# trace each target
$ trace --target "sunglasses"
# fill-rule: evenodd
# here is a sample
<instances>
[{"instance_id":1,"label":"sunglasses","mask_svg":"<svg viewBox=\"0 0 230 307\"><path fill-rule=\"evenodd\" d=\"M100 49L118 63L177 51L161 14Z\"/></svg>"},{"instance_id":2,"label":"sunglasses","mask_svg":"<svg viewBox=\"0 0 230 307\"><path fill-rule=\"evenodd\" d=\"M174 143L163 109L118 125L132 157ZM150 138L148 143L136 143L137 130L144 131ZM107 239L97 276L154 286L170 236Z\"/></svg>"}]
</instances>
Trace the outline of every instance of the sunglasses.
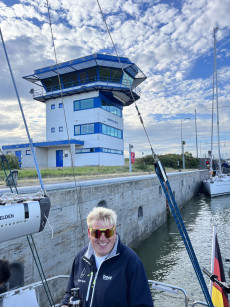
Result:
<instances>
[{"instance_id":1,"label":"sunglasses","mask_svg":"<svg viewBox=\"0 0 230 307\"><path fill-rule=\"evenodd\" d=\"M89 227L90 231L90 235L95 238L98 239L99 239L103 232L105 236L107 238L109 238L113 236L115 231L115 227L114 227L111 229L94 229L91 227Z\"/></svg>"}]
</instances>

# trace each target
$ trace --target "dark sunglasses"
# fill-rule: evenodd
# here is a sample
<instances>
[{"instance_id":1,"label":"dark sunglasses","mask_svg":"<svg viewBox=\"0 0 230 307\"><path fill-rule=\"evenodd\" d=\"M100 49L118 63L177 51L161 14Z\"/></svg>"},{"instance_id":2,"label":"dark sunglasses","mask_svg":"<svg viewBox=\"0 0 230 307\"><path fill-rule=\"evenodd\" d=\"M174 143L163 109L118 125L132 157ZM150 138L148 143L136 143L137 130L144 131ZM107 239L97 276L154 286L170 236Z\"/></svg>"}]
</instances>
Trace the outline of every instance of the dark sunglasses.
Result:
<instances>
[{"instance_id":1,"label":"dark sunglasses","mask_svg":"<svg viewBox=\"0 0 230 307\"><path fill-rule=\"evenodd\" d=\"M113 236L115 231L115 227L114 227L111 229L94 229L91 227L89 227L90 231L90 235L95 238L98 239L101 237L102 233L104 233L105 237L108 238L112 237Z\"/></svg>"}]
</instances>

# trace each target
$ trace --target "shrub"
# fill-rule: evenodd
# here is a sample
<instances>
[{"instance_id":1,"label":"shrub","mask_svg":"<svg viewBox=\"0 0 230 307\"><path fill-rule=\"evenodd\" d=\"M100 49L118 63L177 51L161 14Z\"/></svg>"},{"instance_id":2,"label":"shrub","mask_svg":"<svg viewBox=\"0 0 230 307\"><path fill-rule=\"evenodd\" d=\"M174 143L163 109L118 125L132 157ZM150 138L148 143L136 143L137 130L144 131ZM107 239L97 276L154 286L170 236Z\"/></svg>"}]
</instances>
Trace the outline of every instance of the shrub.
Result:
<instances>
[{"instance_id":1,"label":"shrub","mask_svg":"<svg viewBox=\"0 0 230 307\"><path fill-rule=\"evenodd\" d=\"M174 168L175 169L182 168L182 155L178 154L167 154L163 155L159 155L159 158L161 162L164 167ZM193 157L191 153L187 152L186 151L184 155L185 159L185 164L187 169L190 168L198 168L199 160ZM150 155L140 158L139 164L140 163L144 163L148 165L153 165L153 157ZM179 161L179 166L178 164Z\"/></svg>"},{"instance_id":2,"label":"shrub","mask_svg":"<svg viewBox=\"0 0 230 307\"><path fill-rule=\"evenodd\" d=\"M5 155L1 155L1 159L0 168L2 170L4 165L5 170L9 170L10 167L11 171L13 169L19 169L19 161L17 156L12 154L7 154Z\"/></svg>"}]
</instances>

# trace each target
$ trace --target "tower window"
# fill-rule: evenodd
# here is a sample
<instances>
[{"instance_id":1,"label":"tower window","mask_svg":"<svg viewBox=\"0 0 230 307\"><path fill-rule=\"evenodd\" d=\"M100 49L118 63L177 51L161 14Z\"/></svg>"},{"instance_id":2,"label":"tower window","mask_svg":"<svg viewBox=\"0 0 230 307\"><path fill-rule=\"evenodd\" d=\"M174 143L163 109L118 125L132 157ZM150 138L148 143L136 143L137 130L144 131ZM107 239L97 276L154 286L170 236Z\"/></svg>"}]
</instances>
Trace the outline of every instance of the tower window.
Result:
<instances>
[{"instance_id":1,"label":"tower window","mask_svg":"<svg viewBox=\"0 0 230 307\"><path fill-rule=\"evenodd\" d=\"M52 104L51 107L51 109L55 109L55 104Z\"/></svg>"},{"instance_id":2,"label":"tower window","mask_svg":"<svg viewBox=\"0 0 230 307\"><path fill-rule=\"evenodd\" d=\"M107 111L120 117L122 117L122 110L119 108L108 102L103 99L101 99L101 108Z\"/></svg>"},{"instance_id":3,"label":"tower window","mask_svg":"<svg viewBox=\"0 0 230 307\"><path fill-rule=\"evenodd\" d=\"M99 66L99 71L100 81L110 82L119 83L121 82L122 74L122 70L117 68L111 68Z\"/></svg>"},{"instance_id":4,"label":"tower window","mask_svg":"<svg viewBox=\"0 0 230 307\"><path fill-rule=\"evenodd\" d=\"M90 134L94 133L94 124L85 124L83 125L78 125L74 126L74 135Z\"/></svg>"},{"instance_id":5,"label":"tower window","mask_svg":"<svg viewBox=\"0 0 230 307\"><path fill-rule=\"evenodd\" d=\"M74 111L84 110L87 109L94 108L94 98L90 98L88 99L81 100L75 101L74 102Z\"/></svg>"},{"instance_id":6,"label":"tower window","mask_svg":"<svg viewBox=\"0 0 230 307\"><path fill-rule=\"evenodd\" d=\"M110 136L116 137L122 139L122 131L119 129L103 124L102 125L102 133Z\"/></svg>"}]
</instances>

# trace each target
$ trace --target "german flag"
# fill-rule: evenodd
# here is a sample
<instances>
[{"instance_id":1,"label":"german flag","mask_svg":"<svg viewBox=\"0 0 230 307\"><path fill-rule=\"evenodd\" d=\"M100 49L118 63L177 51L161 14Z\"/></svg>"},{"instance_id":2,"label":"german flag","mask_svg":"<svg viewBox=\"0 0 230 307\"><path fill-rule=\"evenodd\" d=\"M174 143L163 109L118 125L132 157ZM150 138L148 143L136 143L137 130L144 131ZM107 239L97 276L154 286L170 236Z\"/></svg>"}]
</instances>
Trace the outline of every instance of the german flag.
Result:
<instances>
[{"instance_id":1,"label":"german flag","mask_svg":"<svg viewBox=\"0 0 230 307\"><path fill-rule=\"evenodd\" d=\"M223 265L218 241L217 236L215 229L215 225L213 228L213 233L212 254L212 274L216 275L220 281L225 282L226 282ZM211 283L211 296L213 304L216 307L229 307L228 296L226 292L221 287L214 283Z\"/></svg>"}]
</instances>

